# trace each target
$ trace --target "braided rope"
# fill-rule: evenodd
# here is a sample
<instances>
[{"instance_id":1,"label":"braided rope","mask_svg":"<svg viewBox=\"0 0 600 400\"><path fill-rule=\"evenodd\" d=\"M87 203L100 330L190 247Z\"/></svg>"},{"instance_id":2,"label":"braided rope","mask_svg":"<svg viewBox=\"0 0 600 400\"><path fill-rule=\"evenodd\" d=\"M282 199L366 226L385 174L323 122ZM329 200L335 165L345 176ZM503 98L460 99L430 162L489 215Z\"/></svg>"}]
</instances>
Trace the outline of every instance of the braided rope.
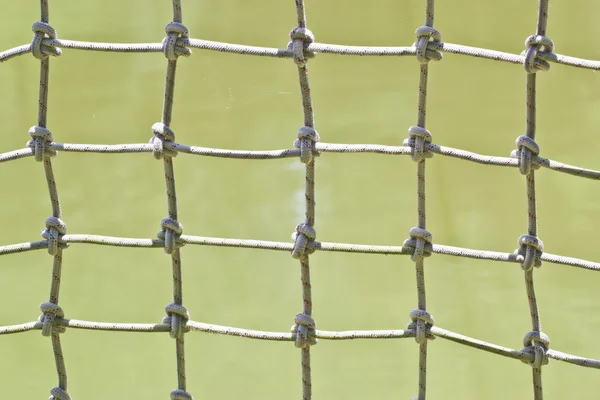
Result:
<instances>
[{"instance_id":1,"label":"braided rope","mask_svg":"<svg viewBox=\"0 0 600 400\"><path fill-rule=\"evenodd\" d=\"M31 137L25 148L0 154L0 163L30 157L43 164L52 206L52 215L46 219L43 240L0 246L0 255L44 249L53 257L52 282L49 299L40 305L42 314L37 321L0 327L0 335L37 330L51 339L59 384L50 390L52 400L66 400L71 398L67 391L67 375L60 338L67 328L110 331L149 332L169 332L176 345L178 385L170 394L171 399L194 399L186 390L184 338L186 333L194 331L273 341L292 341L301 351L303 399L312 399L311 348L318 340L391 339L414 337L419 346L419 367L418 400L426 399L427 342L437 337L527 363L532 368L534 399L542 399L542 367L553 359L585 367L600 369L600 361L568 354L550 348L550 338L542 331L532 272L544 261L596 271L600 270L600 263L546 253L538 235L535 187L535 172L542 168L591 179L600 179L600 172L565 164L540 156L540 148L536 141L536 81L538 72L550 70L551 63L596 70L600 69L600 62L556 54L552 40L546 36L548 17L548 0L539 0L537 32L526 39L524 52L520 55L442 42L441 32L434 28L434 0L427 0L425 23L415 31L416 41L410 47L380 47L350 46L316 43L314 35L307 27L303 0L296 0L297 25L290 33L290 42L285 50L193 39L183 23L180 0L173 0L173 19L165 26L165 39L160 43L130 44L96 43L59 39L56 30L49 24L47 0L41 0L41 18L32 25L33 42L0 53L1 62L30 52L40 63L40 83L37 124L28 131ZM252 151L206 148L177 143L171 126L177 62L179 57L192 55L190 48L262 56L293 59L298 72L304 119L291 149ZM151 128L153 135L149 143L104 145L100 144L73 144L56 142L47 124L48 90L50 58L61 56L63 48L107 52L162 52L167 60L162 116ZM292 243L255 240L216 238L185 235L178 219L173 160L179 153L224 158L261 160L297 157L305 166L305 220L296 226ZM401 146L322 143L315 127L307 64L318 53L368 56L415 56L420 65L417 124L408 128L408 137ZM291 332L269 332L215 325L192 320L188 311L183 305L183 295L180 247L186 245L219 246L287 251L300 262L303 310L295 316ZM392 155L409 155L417 165L417 226L412 228L402 246L390 246L317 242L315 228L315 159L322 153L374 153ZM444 52L523 65L526 73L526 133L516 139L516 149L507 157L488 156L434 144L432 134L425 128L429 62L442 60ZM67 233L67 226L61 218L61 208L51 160L60 152L119 153L152 153L164 166L167 200L167 216L161 222L157 239L115 237ZM518 249L511 253L469 249L433 243L433 236L426 228L425 165L434 154L488 165L518 168L526 183L528 230L518 240ZM89 244L124 247L161 248L170 257L173 274L173 299L165 308L166 316L157 324L96 322L68 319L59 304L63 251L71 244ZM426 308L424 258L437 254L516 263L520 264L524 275L532 327L524 336L522 350L514 350L448 331L434 325L434 319ZM417 276L417 308L409 312L410 322L406 330L326 331L317 329L313 311L309 258L315 251L327 251L411 256Z\"/></svg>"}]
</instances>

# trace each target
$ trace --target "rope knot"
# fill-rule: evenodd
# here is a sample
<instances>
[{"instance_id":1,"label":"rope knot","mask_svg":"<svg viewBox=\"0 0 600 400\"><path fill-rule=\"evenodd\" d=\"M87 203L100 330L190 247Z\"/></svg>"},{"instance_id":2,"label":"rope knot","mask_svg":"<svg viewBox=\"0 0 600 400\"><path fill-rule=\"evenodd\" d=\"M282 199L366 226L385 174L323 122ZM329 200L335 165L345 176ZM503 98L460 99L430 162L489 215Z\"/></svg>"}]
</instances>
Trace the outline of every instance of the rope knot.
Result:
<instances>
[{"instance_id":1,"label":"rope knot","mask_svg":"<svg viewBox=\"0 0 600 400\"><path fill-rule=\"evenodd\" d=\"M163 51L166 58L171 61L177 60L178 56L191 56L191 50L185 46L184 43L189 37L189 30L182 23L176 22L170 22L165 28L166 37L163 41L162 46Z\"/></svg>"},{"instance_id":2,"label":"rope knot","mask_svg":"<svg viewBox=\"0 0 600 400\"><path fill-rule=\"evenodd\" d=\"M410 249L413 249L413 253L411 256L412 261L416 262L422 260L423 258L431 256L432 252L432 234L428 231L424 229L416 227L412 227L409 232L410 238L404 241L403 246Z\"/></svg>"},{"instance_id":3,"label":"rope knot","mask_svg":"<svg viewBox=\"0 0 600 400\"><path fill-rule=\"evenodd\" d=\"M429 332L430 328L434 325L434 319L427 311L419 309L414 309L410 311L409 315L412 321L407 327L407 329L415 330L415 339L417 343L421 344L425 343L426 339L432 340L436 337Z\"/></svg>"},{"instance_id":4,"label":"rope knot","mask_svg":"<svg viewBox=\"0 0 600 400\"><path fill-rule=\"evenodd\" d=\"M170 394L170 396L171 400L193 400L193 396L187 392L183 390L177 389L178 390L173 390Z\"/></svg>"},{"instance_id":5,"label":"rope knot","mask_svg":"<svg viewBox=\"0 0 600 400\"><path fill-rule=\"evenodd\" d=\"M178 247L182 247L184 244L178 240L183 232L183 226L177 220L170 218L165 218L160 222L161 230L157 235L159 239L164 240L164 250L166 254L172 254L174 250Z\"/></svg>"},{"instance_id":6,"label":"rope knot","mask_svg":"<svg viewBox=\"0 0 600 400\"><path fill-rule=\"evenodd\" d=\"M524 257L524 260L520 267L525 271L531 270L534 266L539 268L542 264L541 257L544 249L543 247L543 243L538 237L526 234L520 236L518 240L519 248L514 252Z\"/></svg>"},{"instance_id":7,"label":"rope knot","mask_svg":"<svg viewBox=\"0 0 600 400\"><path fill-rule=\"evenodd\" d=\"M292 238L295 242L294 247L292 253L292 257L299 259L306 255L312 254L316 250L313 248L307 248L308 242L313 242L316 238L316 232L314 228L310 225L306 223L302 223L296 226L296 232L292 233Z\"/></svg>"},{"instance_id":8,"label":"rope knot","mask_svg":"<svg viewBox=\"0 0 600 400\"><path fill-rule=\"evenodd\" d=\"M530 331L525 334L523 341L524 348L521 351L534 354L534 361L529 361L523 360L521 361L535 368L539 368L543 365L547 365L549 361L547 354L549 348L550 342L549 336L542 332L538 331Z\"/></svg>"},{"instance_id":9,"label":"rope knot","mask_svg":"<svg viewBox=\"0 0 600 400\"><path fill-rule=\"evenodd\" d=\"M422 26L416 29L415 34L417 41L413 45L416 49L416 55L417 59L421 64L425 64L432 60L437 61L441 60L443 56L439 51L429 49L428 47L430 43L437 43L441 42L441 33L436 29L429 26Z\"/></svg>"},{"instance_id":10,"label":"rope knot","mask_svg":"<svg viewBox=\"0 0 600 400\"><path fill-rule=\"evenodd\" d=\"M158 122L152 125L152 131L154 135L149 142L153 144L154 146L153 154L156 159L161 159L164 157L176 157L178 153L176 150L171 149L164 146L164 142L173 142L175 139L175 135L172 129L168 126L160 122Z\"/></svg>"},{"instance_id":11,"label":"rope knot","mask_svg":"<svg viewBox=\"0 0 600 400\"><path fill-rule=\"evenodd\" d=\"M164 308L168 316L164 317L162 322L171 326L170 337L177 339L182 338L184 333L187 331L186 322L190 319L190 315L186 308L179 304L174 303L170 303Z\"/></svg>"},{"instance_id":12,"label":"rope knot","mask_svg":"<svg viewBox=\"0 0 600 400\"><path fill-rule=\"evenodd\" d=\"M44 39L57 39L57 32L47 23L39 21L32 24L32 30L35 34L31 46L31 51L34 57L41 60L46 58L49 56L60 56L62 53L61 49L51 46L43 44Z\"/></svg>"},{"instance_id":13,"label":"rope knot","mask_svg":"<svg viewBox=\"0 0 600 400\"><path fill-rule=\"evenodd\" d=\"M412 148L412 158L414 162L419 162L427 158L433 157L433 153L429 149L427 145L432 142L432 136L430 132L426 129L422 127L418 126L411 126L408 131L409 135L409 138L404 140L403 145L407 146Z\"/></svg>"},{"instance_id":14,"label":"rope knot","mask_svg":"<svg viewBox=\"0 0 600 400\"><path fill-rule=\"evenodd\" d=\"M60 219L56 217L52 216L46 219L45 223L46 229L42 231L41 236L48 240L48 253L54 257L57 253L59 248L63 249L68 247L68 243L60 243L60 240L63 235L66 234L66 224Z\"/></svg>"},{"instance_id":15,"label":"rope knot","mask_svg":"<svg viewBox=\"0 0 600 400\"><path fill-rule=\"evenodd\" d=\"M50 400L71 400L71 398L69 394L64 390L58 387L53 387L50 391L51 395L49 399Z\"/></svg>"},{"instance_id":16,"label":"rope knot","mask_svg":"<svg viewBox=\"0 0 600 400\"><path fill-rule=\"evenodd\" d=\"M309 163L313 160L313 156L320 154L315 150L315 143L319 141L320 137L317 131L312 127L307 126L303 126L299 128L297 135L297 139L294 141L294 145L296 148L300 148L300 159L302 163Z\"/></svg>"},{"instance_id":17,"label":"rope knot","mask_svg":"<svg viewBox=\"0 0 600 400\"><path fill-rule=\"evenodd\" d=\"M530 137L522 135L517 138L516 142L517 150L513 150L511 153L511 157L519 159L519 169L522 175L527 175L534 169L539 169L540 165L534 161L534 158L538 156L540 152L539 145Z\"/></svg>"},{"instance_id":18,"label":"rope knot","mask_svg":"<svg viewBox=\"0 0 600 400\"><path fill-rule=\"evenodd\" d=\"M47 146L53 142L53 137L51 131L44 127L38 126L34 126L29 129L29 134L32 139L27 142L26 146L34 149L34 155L36 161L40 162L49 157L55 157L57 154L56 150L50 148Z\"/></svg>"},{"instance_id":19,"label":"rope knot","mask_svg":"<svg viewBox=\"0 0 600 400\"><path fill-rule=\"evenodd\" d=\"M538 58L540 52L552 53L554 50L554 43L550 38L540 35L531 35L526 39L525 44L527 48L521 55L525 55L524 66L527 73L531 74L540 71L548 71L550 68L548 61Z\"/></svg>"},{"instance_id":20,"label":"rope knot","mask_svg":"<svg viewBox=\"0 0 600 400\"><path fill-rule=\"evenodd\" d=\"M293 57L294 61L299 67L303 67L306 65L307 59L315 56L315 52L308 51L306 50L310 44L314 43L315 39L314 35L309 29L300 27L295 27L290 33L291 42L288 45L288 49L293 52Z\"/></svg>"},{"instance_id":21,"label":"rope knot","mask_svg":"<svg viewBox=\"0 0 600 400\"><path fill-rule=\"evenodd\" d=\"M40 305L40 309L43 314L39 317L39 321L43 323L42 328L42 336L49 336L55 333L64 333L66 329L64 326L56 325L55 322L56 318L64 319L64 312L61 307L54 303L50 302L45 302Z\"/></svg>"},{"instance_id":22,"label":"rope knot","mask_svg":"<svg viewBox=\"0 0 600 400\"><path fill-rule=\"evenodd\" d=\"M300 313L295 316L294 321L295 325L291 329L292 332L296 334L295 341L295 346L298 348L307 348L319 342L315 336L316 326L316 322L312 316L304 313Z\"/></svg>"}]
</instances>

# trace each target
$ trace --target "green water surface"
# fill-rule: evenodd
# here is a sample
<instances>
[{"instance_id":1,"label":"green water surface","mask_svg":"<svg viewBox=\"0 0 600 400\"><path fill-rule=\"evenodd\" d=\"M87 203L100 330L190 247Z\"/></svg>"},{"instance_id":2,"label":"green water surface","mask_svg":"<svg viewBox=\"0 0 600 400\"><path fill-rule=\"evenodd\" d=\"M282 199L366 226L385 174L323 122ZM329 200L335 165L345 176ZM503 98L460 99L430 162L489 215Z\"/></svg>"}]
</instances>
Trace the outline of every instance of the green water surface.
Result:
<instances>
[{"instance_id":1,"label":"green water surface","mask_svg":"<svg viewBox=\"0 0 600 400\"><path fill-rule=\"evenodd\" d=\"M292 61L195 50L178 64L172 127L180 143L209 147L256 150L290 148L303 121L296 67ZM151 136L151 125L160 120L166 64L164 54L97 53L65 49L62 56L51 60L48 125L58 143L146 143ZM226 160L181 154L174 160L180 221L189 235L288 241L295 225L303 220L303 165L296 159L261 161ZM414 57L355 57L320 54L308 64L317 128L323 142L401 145L409 126L416 124L419 64ZM302 308L299 263L286 252L188 246L182 249L184 303L194 320L258 330L287 331ZM316 160L316 239L331 242L401 245L417 222L416 166L409 156L326 153ZM427 124L435 143L490 155L509 156L516 138L525 132L525 75L524 67L445 53L443 60L430 66ZM154 238L167 211L162 164L149 153L122 155L62 153L52 161L68 233ZM427 162L427 225L436 243L511 253L527 227L525 183L517 169L486 166L437 156ZM171 261L161 249L132 249L76 244L65 250L59 303L69 318L97 321L158 323L164 315L164 306L172 301ZM522 349L522 336L532 328L520 265L435 256L426 260L427 307L441 328L516 349ZM404 329L409 321L408 312L417 306L414 264L409 257L322 253L311 256L314 314L320 330ZM167 334L95 332L71 329L61 336L69 383L68 390L73 399L165 399L177 385L175 343ZM291 343L258 341L192 332L186 336L187 389L197 399L276 399L301 397L300 352ZM313 395L314 399L408 399L417 395L418 346L413 339L389 340L321 341L312 350ZM596 72L555 65L538 77L538 140L543 157L598 170L600 86ZM438 339L428 345L428 399L533 399L531 368L520 362ZM577 355L600 359L597 341L600 274L547 263L534 273L543 331L550 336L552 348ZM547 252L600 261L597 242L600 187L597 182L541 169L536 175L540 237ZM414 42L414 30L424 22L425 1L306 1L308 25L320 43L407 46ZM168 0L51 2L50 22L62 39L129 43L160 42L172 17ZM296 21L294 1L183 1L183 20L194 38L284 48ZM536 31L537 1L438 1L435 22L445 41L520 54L525 38ZM0 164L0 245L38 240L51 207L41 164L27 158ZM36 332L0 336L0 380L3 398L44 399L58 382L50 339ZM0 257L0 326L35 321L50 290L52 258L43 250ZM39 63L30 53L0 65L0 153L22 148L37 117ZM600 60L600 49L589 45L600 29L594 16L600 12L600 3L584 0L575 2L551 2L548 32L560 54ZM546 399L594 398L600 389L598 371L553 361L542 369ZM39 19L39 3L3 1L1 51L32 40L31 24Z\"/></svg>"}]
</instances>

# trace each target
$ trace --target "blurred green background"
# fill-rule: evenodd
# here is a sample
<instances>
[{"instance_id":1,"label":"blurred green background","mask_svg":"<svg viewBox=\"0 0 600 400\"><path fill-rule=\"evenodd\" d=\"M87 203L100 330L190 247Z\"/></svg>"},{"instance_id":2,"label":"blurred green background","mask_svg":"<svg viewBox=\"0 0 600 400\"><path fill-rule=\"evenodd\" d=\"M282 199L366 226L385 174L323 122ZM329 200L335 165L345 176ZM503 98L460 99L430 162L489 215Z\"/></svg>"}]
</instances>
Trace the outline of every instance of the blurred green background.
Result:
<instances>
[{"instance_id":1,"label":"blurred green background","mask_svg":"<svg viewBox=\"0 0 600 400\"><path fill-rule=\"evenodd\" d=\"M194 50L191 58L179 61L172 127L181 143L237 149L289 149L303 120L296 69L292 61ZM51 60L48 126L59 143L147 143L153 123L160 120L166 62L163 55L90 53L65 49L62 56ZM242 161L181 155L174 160L180 218L186 234L285 241L303 217L303 168L298 160ZM393 58L347 57L323 54L308 63L317 125L324 142L400 145L415 121L419 64L413 57ZM183 247L184 303L194 320L261 330L287 331L302 306L298 262L287 253L191 246ZM409 157L323 154L317 161L317 238L324 241L400 245L416 222L416 167ZM507 157L525 128L525 70L515 65L448 54L430 68L427 126L437 144ZM62 153L53 162L68 232L153 238L167 213L162 164L149 154L111 155ZM511 252L527 224L525 184L517 169L487 167L436 155L427 165L428 225L436 243ZM60 304L69 318L121 322L159 322L171 297L171 262L161 249L123 249L74 244L65 252ZM439 327L520 350L523 336L531 328L523 275L518 265L435 256L426 261L427 305ZM315 317L321 330L404 329L417 302L413 263L406 257L317 253L311 258ZM133 398L164 399L176 385L174 341L165 334L114 333L68 330L62 337L71 397L75 399ZM278 399L301 394L299 351L290 343L273 343L190 332L186 342L188 389L196 398ZM316 399L407 399L417 395L418 345L408 340L323 342L313 348L313 392ZM598 170L600 84L594 72L555 65L538 77L538 139L544 157ZM523 363L437 339L430 343L427 386L429 399L532 399L531 368ZM598 284L600 277L588 271L546 263L534 273L543 329L551 337L553 349L600 359L596 338L600 326ZM425 1L372 0L367 2L306 1L308 25L320 43L402 46L414 43L414 30L424 22ZM536 174L540 235L548 252L594 260L600 259L595 237L600 209L598 183L542 169ZM62 39L109 42L160 42L171 16L170 1L89 0L82 2L51 2L50 22ZM296 22L294 2L269 0L183 2L184 21L194 38L284 48ZM537 2L464 0L437 4L435 24L445 41L520 53L526 37L536 30ZM1 245L37 240L51 211L42 165L29 158L0 165ZM0 337L0 380L5 398L44 399L57 381L50 341L37 331ZM39 316L39 304L48 299L52 260L44 250L0 258L0 326L31 321ZM0 66L0 113L3 123L0 153L23 147L36 120L40 62L26 54ZM600 3L587 0L578 2L552 2L548 32L559 53L600 60L600 50L587 43L600 32L594 18L600 11ZM553 361L543 371L546 399L583 398L600 390L599 372ZM3 1L1 50L32 41L31 23L39 19L39 3Z\"/></svg>"}]
</instances>

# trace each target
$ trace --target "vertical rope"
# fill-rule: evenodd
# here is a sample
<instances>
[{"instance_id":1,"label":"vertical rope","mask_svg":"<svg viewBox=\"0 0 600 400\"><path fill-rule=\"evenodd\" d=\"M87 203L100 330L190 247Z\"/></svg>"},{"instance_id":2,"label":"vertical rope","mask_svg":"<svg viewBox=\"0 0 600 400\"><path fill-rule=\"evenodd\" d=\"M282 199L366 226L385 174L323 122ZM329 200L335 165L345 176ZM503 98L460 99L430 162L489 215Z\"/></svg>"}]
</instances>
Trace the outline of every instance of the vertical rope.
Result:
<instances>
[{"instance_id":1,"label":"vertical rope","mask_svg":"<svg viewBox=\"0 0 600 400\"><path fill-rule=\"evenodd\" d=\"M308 75L307 62L308 53L305 48L314 42L314 35L306 27L306 18L303 0L295 0L297 16L297 27L292 30L290 34L291 41L288 47L293 51L298 73L303 109L304 125L299 129L295 145L301 149L300 161L305 164L305 221L297 226L294 236L295 244L291 255L300 260L303 307L303 311L295 317L292 331L296 333L296 340L295 345L301 349L302 389L302 399L310 400L312 396L311 363L310 345L315 345L317 341L314 337L316 323L312 316L312 294L310 276L309 254L315 251L306 248L307 243L316 239L316 233L314 229L315 219L315 176L314 143L319 140L319 136L314 127L314 116Z\"/></svg>"},{"instance_id":2,"label":"vertical rope","mask_svg":"<svg viewBox=\"0 0 600 400\"><path fill-rule=\"evenodd\" d=\"M441 60L441 54L428 48L429 41L438 42L442 39L439 31L433 28L434 16L434 0L427 0L425 25L416 29L417 42L415 43L417 59L420 63L420 73L417 118L417 125L409 128L409 137L403 144L412 147L412 158L417 164L417 227L410 230L410 239L405 243L415 248L412 258L415 264L417 291L417 309L411 311L410 316L412 321L408 328L415 330L415 339L419 345L419 367L418 400L425 400L426 396L427 361L427 339L434 338L429 334L429 330L434 323L433 318L427 311L424 266L424 257L431 255L432 239L431 233L426 230L426 202L425 159L432 156L427 144L431 143L431 134L426 128L426 114L428 71L428 63L432 60Z\"/></svg>"},{"instance_id":3,"label":"vertical rope","mask_svg":"<svg viewBox=\"0 0 600 400\"><path fill-rule=\"evenodd\" d=\"M540 167L533 162L533 158L540 153L539 145L535 142L536 128L536 84L537 72L548 70L550 66L546 61L537 58L540 51L552 52L554 47L552 41L545 36L547 27L548 15L548 0L539 0L537 30L536 34L527 38L524 66L527 73L526 80L526 134L517 138L517 152L512 155L519 158L519 167L521 174L525 176L526 180L527 212L527 234L520 237L518 242L520 247L516 251L525 257L521 267L524 271L525 285L530 313L532 330L526 334L523 340L525 350L535 354L534 361L529 363L532 367L532 377L535 400L543 400L542 371L542 366L548 363L546 352L549 347L549 338L541 330L541 322L535 292L533 274L533 267L541 266L541 257L543 250L543 242L538 238L536 201L535 170Z\"/></svg>"},{"instance_id":4,"label":"vertical rope","mask_svg":"<svg viewBox=\"0 0 600 400\"><path fill-rule=\"evenodd\" d=\"M548 20L548 16L549 0L539 0L538 11L537 35L542 35L542 36L546 34Z\"/></svg>"},{"instance_id":5,"label":"vertical rope","mask_svg":"<svg viewBox=\"0 0 600 400\"><path fill-rule=\"evenodd\" d=\"M165 29L166 37L163 42L163 49L167 62L162 115L161 122L153 125L152 130L155 136L150 140L154 145L154 156L158 159L163 159L163 165L166 188L168 217L161 221L161 230L158 236L165 241L165 252L171 256L173 284L173 302L164 307L167 315L162 321L172 326L170 336L176 340L176 359L178 388L172 391L170 395L172 400L188 400L194 398L186 390L185 355L185 347L184 334L188 331L186 324L190 317L188 311L183 305L182 273L181 268L180 244L178 240L184 230L178 219L177 201L173 157L177 156L177 152L164 148L164 142L169 142L175 140L175 135L170 126L172 119L177 62L179 55L189 56L192 52L178 44L178 40L189 37L189 32L182 22L181 0L173 0L173 21L167 25Z\"/></svg>"},{"instance_id":6,"label":"vertical rope","mask_svg":"<svg viewBox=\"0 0 600 400\"><path fill-rule=\"evenodd\" d=\"M62 249L67 246L59 244L61 236L66 233L66 226L61 219L62 215L58 192L51 160L57 153L47 147L53 142L52 134L47 127L48 96L50 63L49 56L57 56L61 54L60 49L53 49L43 44L44 39L57 37L56 31L49 25L49 9L47 0L40 0L41 15L40 21L33 24L32 29L35 34L31 47L33 56L40 60L40 78L37 125L32 127L29 132L32 139L27 144L34 149L36 161L43 163L44 171L51 202L52 216L46 219L46 228L42 233L43 237L48 239L48 253L53 256L52 276L49 300L41 304L40 308L42 312L40 319L42 323L42 333L45 337L50 335L58 378L58 386L53 387L50 391L50 400L71 400L67 390L67 373L59 335L66 329L56 324L56 320L64 318L64 312L58 304L59 300L62 266Z\"/></svg>"}]
</instances>

